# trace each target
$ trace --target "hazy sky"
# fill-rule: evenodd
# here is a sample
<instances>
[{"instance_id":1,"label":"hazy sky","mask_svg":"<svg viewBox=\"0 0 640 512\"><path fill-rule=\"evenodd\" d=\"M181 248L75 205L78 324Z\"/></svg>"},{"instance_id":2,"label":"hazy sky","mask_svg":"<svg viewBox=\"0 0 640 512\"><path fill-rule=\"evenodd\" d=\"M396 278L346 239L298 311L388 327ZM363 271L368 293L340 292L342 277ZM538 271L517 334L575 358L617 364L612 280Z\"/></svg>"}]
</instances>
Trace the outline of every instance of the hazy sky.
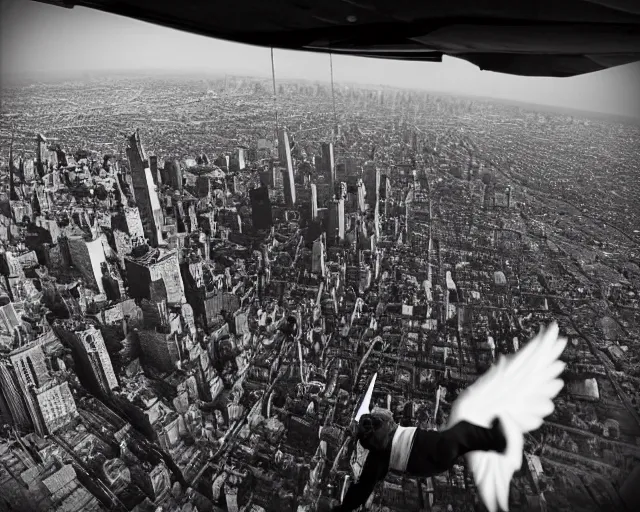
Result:
<instances>
[{"instance_id":1,"label":"hazy sky","mask_svg":"<svg viewBox=\"0 0 640 512\"><path fill-rule=\"evenodd\" d=\"M0 0L0 77L39 71L136 69L197 70L248 74L271 75L269 49L226 42L182 32L85 8L66 9L25 0ZM634 64L571 78L542 78L520 77L482 71L473 65L457 59L447 58L441 63L412 63L340 56L333 56L334 81L377 84L487 96L624 115L640 118L640 64ZM328 55L275 50L276 78L301 78L327 81L330 75Z\"/></svg>"}]
</instances>

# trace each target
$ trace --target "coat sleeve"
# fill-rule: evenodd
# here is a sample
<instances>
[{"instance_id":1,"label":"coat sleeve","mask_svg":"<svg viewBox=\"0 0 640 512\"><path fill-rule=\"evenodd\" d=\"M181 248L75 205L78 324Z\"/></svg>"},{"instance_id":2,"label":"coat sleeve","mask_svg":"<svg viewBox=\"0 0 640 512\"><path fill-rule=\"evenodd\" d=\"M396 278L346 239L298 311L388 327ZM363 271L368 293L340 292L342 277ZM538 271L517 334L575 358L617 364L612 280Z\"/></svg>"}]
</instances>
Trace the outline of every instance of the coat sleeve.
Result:
<instances>
[{"instance_id":1,"label":"coat sleeve","mask_svg":"<svg viewBox=\"0 0 640 512\"><path fill-rule=\"evenodd\" d=\"M358 482L350 486L346 494L342 504L334 509L335 512L350 512L365 504L375 487L376 483L384 479L388 471L389 463L388 457L385 457L386 453L382 454L371 451L368 454Z\"/></svg>"}]
</instances>

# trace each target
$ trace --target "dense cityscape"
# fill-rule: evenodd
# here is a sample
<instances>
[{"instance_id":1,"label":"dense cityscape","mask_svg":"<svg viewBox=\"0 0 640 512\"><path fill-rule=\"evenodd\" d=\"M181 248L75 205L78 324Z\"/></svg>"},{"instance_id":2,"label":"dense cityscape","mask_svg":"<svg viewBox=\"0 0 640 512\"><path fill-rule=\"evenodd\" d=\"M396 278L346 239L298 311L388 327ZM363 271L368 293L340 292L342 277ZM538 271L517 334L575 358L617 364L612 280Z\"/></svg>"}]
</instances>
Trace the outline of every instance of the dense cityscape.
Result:
<instances>
[{"instance_id":1,"label":"dense cityscape","mask_svg":"<svg viewBox=\"0 0 640 512\"><path fill-rule=\"evenodd\" d=\"M358 476L366 453L349 441L349 424L373 373L378 373L373 402L392 411L399 425L443 429L454 399L503 354L515 353L544 326L555 320L570 341L563 355L565 386L544 426L526 437L523 465L511 483L510 511L624 511L625 486L640 460L640 126L618 120L493 101L382 87L283 81L233 76L211 78L121 76L3 88L0 127L1 206L0 236L0 511L329 511ZM433 478L411 478L391 472L369 499L369 508L380 511L483 511L464 458L450 471Z\"/></svg>"}]
</instances>

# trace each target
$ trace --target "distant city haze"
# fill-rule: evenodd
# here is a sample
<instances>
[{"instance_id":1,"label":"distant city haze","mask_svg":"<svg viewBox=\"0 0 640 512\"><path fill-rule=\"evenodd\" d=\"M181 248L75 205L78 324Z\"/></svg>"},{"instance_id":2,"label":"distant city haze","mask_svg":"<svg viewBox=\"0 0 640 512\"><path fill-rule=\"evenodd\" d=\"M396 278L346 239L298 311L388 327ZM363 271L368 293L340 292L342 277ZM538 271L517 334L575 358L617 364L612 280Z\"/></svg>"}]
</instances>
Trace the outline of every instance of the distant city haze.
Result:
<instances>
[{"instance_id":1,"label":"distant city haze","mask_svg":"<svg viewBox=\"0 0 640 512\"><path fill-rule=\"evenodd\" d=\"M271 74L270 50L199 36L85 8L66 9L25 0L0 0L0 75L4 86L13 78L28 77L40 78L74 72L143 71L190 72L266 76ZM640 63L633 64L571 78L520 77L482 71L475 66L459 59L447 58L441 63L413 63L341 56L333 56L335 83L356 83L426 90L454 94L480 96L618 115L640 119ZM329 55L275 50L276 79L302 79L327 82L330 78Z\"/></svg>"}]
</instances>

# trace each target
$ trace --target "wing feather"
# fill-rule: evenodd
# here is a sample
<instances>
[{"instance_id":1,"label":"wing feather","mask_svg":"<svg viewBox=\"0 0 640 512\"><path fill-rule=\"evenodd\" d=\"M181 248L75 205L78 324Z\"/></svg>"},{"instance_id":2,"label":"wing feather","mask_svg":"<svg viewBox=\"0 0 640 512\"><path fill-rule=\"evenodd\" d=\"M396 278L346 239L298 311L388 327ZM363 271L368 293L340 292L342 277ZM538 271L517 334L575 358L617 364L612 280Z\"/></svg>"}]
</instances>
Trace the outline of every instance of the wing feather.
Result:
<instances>
[{"instance_id":1,"label":"wing feather","mask_svg":"<svg viewBox=\"0 0 640 512\"><path fill-rule=\"evenodd\" d=\"M542 330L517 353L501 358L481 377L461 394L453 405L448 424L449 428L462 420L488 428L496 417L500 418L507 441L507 448L504 454L476 451L466 455L480 495L489 512L495 512L499 509L508 510L509 489L512 476L522 466L524 443L523 434L538 429L546 417L554 411L553 401L565 383L559 378L566 366L559 358L566 347L567 339L559 337L559 326L555 322L546 329Z\"/></svg>"},{"instance_id":2,"label":"wing feather","mask_svg":"<svg viewBox=\"0 0 640 512\"><path fill-rule=\"evenodd\" d=\"M508 472L507 468L501 464L497 464L497 472L494 479L494 484L496 488L496 495L498 504L501 509L506 510L508 509L509 488L509 483L511 479L511 476ZM508 482L505 486L504 482Z\"/></svg>"},{"instance_id":3,"label":"wing feather","mask_svg":"<svg viewBox=\"0 0 640 512\"><path fill-rule=\"evenodd\" d=\"M375 386L376 381L377 377L377 371L371 379L370 383L361 403L356 413L355 417L355 421L358 422L363 415L370 413L370 404Z\"/></svg>"}]
</instances>

